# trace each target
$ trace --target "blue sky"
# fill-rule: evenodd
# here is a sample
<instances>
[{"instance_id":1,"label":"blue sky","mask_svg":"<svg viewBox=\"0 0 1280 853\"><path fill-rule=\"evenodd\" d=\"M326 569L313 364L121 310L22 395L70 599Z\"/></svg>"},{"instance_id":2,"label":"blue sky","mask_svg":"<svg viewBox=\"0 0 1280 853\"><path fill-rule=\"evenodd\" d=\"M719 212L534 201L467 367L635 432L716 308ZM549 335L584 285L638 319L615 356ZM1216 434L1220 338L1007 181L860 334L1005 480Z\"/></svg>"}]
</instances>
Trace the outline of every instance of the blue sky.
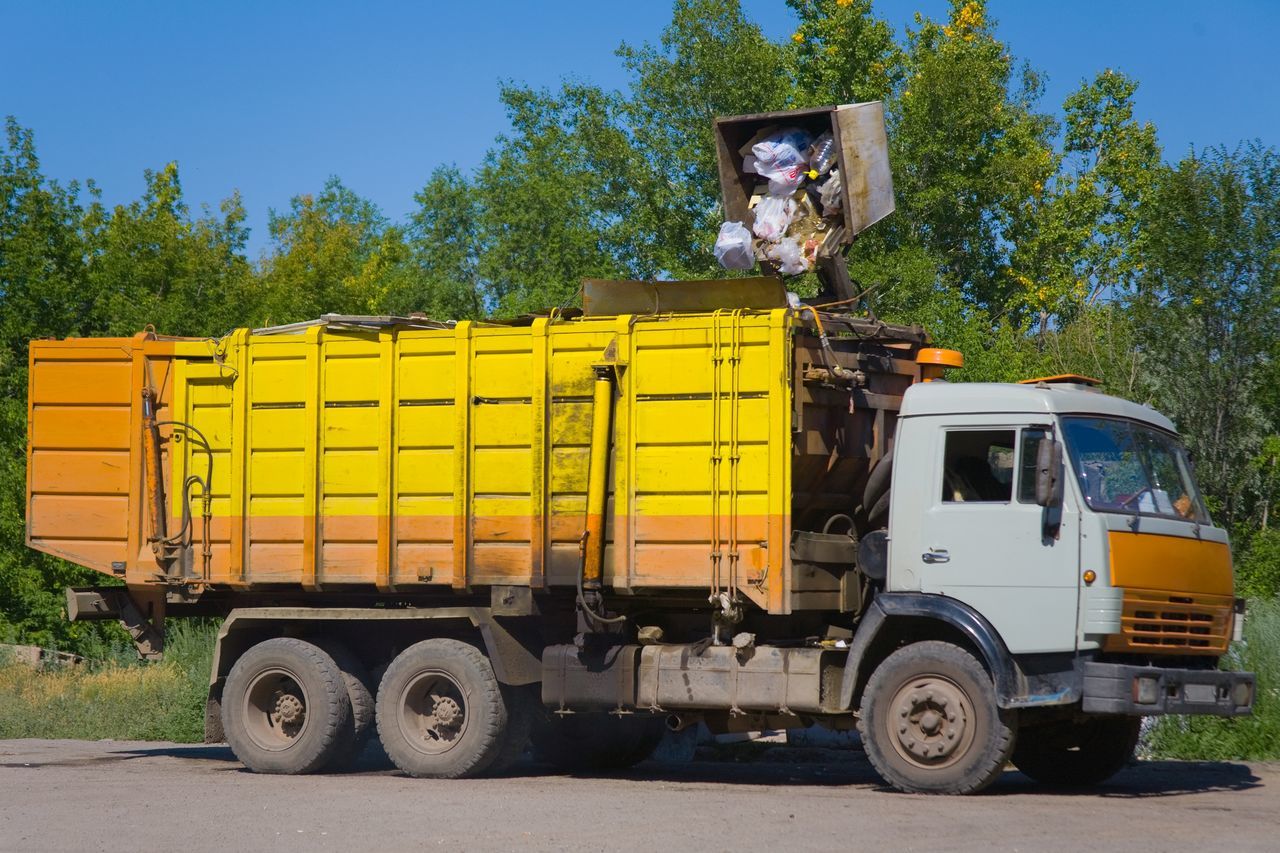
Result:
<instances>
[{"instance_id":1,"label":"blue sky","mask_svg":"<svg viewBox=\"0 0 1280 853\"><path fill-rule=\"evenodd\" d=\"M614 52L619 43L655 40L670 17L669 2L491 1L486 3L116 2L0 1L0 112L34 129L46 173L61 180L95 178L109 203L125 202L142 192L142 171L177 159L189 203L213 205L239 188L249 211L254 255L266 245L266 211L285 207L292 195L317 190L331 173L399 219L411 209L413 193L442 162L473 168L506 123L496 95L500 79L553 86L568 75L618 87L627 81ZM1240 0L1212 3L1171 0L991 0L990 9L1013 52L1049 75L1044 108L1053 110L1082 79L1110 66L1139 78L1139 117L1156 122L1168 156L1178 158L1193 145L1235 144L1249 138L1280 146L1280 47L1280 1ZM783 0L743 0L746 10L771 36L786 36L795 26ZM942 18L946 0L877 0L876 11L901 30L916 10Z\"/></svg>"}]
</instances>

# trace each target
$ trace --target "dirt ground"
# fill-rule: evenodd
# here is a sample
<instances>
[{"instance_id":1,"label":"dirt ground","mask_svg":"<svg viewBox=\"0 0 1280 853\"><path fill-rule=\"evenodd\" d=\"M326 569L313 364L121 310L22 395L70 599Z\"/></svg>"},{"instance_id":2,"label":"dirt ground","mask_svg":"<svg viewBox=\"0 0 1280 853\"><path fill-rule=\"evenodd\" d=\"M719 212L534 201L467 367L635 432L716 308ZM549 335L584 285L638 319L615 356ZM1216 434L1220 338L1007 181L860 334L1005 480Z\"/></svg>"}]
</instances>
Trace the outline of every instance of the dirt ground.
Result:
<instances>
[{"instance_id":1,"label":"dirt ground","mask_svg":"<svg viewBox=\"0 0 1280 853\"><path fill-rule=\"evenodd\" d=\"M821 851L842 850L1276 850L1280 844L1280 765L1224 762L1140 762L1094 792L1050 793L1011 770L987 794L966 798L920 797L887 791L857 752L782 750L754 762L646 763L623 775L572 778L533 764L521 764L509 777L461 781L414 780L388 770L302 777L259 776L243 770L226 747L160 743L0 740L0 851L171 850L198 851L383 850L726 850Z\"/></svg>"}]
</instances>

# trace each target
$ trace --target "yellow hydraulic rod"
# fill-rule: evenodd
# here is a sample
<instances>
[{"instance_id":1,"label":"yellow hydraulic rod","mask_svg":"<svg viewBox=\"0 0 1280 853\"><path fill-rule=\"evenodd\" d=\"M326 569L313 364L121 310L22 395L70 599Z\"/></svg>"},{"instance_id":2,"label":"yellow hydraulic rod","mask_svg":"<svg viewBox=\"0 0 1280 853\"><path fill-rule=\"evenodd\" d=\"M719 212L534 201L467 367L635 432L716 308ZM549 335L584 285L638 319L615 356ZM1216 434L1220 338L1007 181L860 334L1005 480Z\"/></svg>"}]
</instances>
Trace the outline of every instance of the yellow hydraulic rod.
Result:
<instances>
[{"instance_id":1,"label":"yellow hydraulic rod","mask_svg":"<svg viewBox=\"0 0 1280 853\"><path fill-rule=\"evenodd\" d=\"M598 364L595 368L596 376L594 385L592 425L587 488L586 521L583 543L583 587L585 591L597 591L601 588L604 547L605 516L607 504L607 479L611 437L614 390L614 366Z\"/></svg>"},{"instance_id":2,"label":"yellow hydraulic rod","mask_svg":"<svg viewBox=\"0 0 1280 853\"><path fill-rule=\"evenodd\" d=\"M167 534L163 478L161 440L156 418L157 401L155 393L149 385L142 390L143 437L145 482L148 505L151 517L151 544L157 559L163 555L163 544Z\"/></svg>"}]
</instances>

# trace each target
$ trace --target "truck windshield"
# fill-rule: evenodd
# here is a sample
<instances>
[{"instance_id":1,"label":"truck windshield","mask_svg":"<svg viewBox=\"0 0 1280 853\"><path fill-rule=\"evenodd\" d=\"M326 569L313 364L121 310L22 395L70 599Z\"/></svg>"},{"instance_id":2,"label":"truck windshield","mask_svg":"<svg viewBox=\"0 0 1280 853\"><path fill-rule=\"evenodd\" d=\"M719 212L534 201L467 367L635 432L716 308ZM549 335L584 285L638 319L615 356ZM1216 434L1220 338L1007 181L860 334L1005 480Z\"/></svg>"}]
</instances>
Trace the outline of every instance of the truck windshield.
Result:
<instances>
[{"instance_id":1,"label":"truck windshield","mask_svg":"<svg viewBox=\"0 0 1280 853\"><path fill-rule=\"evenodd\" d=\"M1125 420L1085 417L1065 417L1063 421L1063 431L1072 466L1086 501L1093 510L1160 516L1206 523L1209 519L1195 485L1185 450L1173 435L1145 425Z\"/></svg>"}]
</instances>

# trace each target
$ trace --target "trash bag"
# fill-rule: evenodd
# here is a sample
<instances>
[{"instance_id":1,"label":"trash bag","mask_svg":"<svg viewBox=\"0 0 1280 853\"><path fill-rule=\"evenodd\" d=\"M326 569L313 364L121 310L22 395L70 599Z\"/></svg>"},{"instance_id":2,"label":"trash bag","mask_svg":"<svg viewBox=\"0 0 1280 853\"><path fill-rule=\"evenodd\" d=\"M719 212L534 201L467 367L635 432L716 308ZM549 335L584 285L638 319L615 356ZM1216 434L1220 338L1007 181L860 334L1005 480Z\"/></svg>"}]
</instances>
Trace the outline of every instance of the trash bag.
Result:
<instances>
[{"instance_id":1,"label":"trash bag","mask_svg":"<svg viewBox=\"0 0 1280 853\"><path fill-rule=\"evenodd\" d=\"M829 217L840 214L843 210L843 202L842 195L843 191L842 180L839 169L833 169L829 177L822 185L820 189L820 199L822 206L822 216Z\"/></svg>"},{"instance_id":2,"label":"trash bag","mask_svg":"<svg viewBox=\"0 0 1280 853\"><path fill-rule=\"evenodd\" d=\"M754 167L756 172L769 180L770 195L781 196L791 195L800 185L804 179L812 137L808 132L794 127L781 130L752 146L751 152L755 159Z\"/></svg>"},{"instance_id":3,"label":"trash bag","mask_svg":"<svg viewBox=\"0 0 1280 853\"><path fill-rule=\"evenodd\" d=\"M765 256L779 265L779 271L784 275L794 275L809 271L812 262L804 255L800 245L795 239L788 237L765 248Z\"/></svg>"},{"instance_id":4,"label":"trash bag","mask_svg":"<svg viewBox=\"0 0 1280 853\"><path fill-rule=\"evenodd\" d=\"M789 197L779 197L770 195L762 198L754 208L755 216L753 231L757 237L770 242L775 242L784 236L795 214L797 207L795 200Z\"/></svg>"},{"instance_id":5,"label":"trash bag","mask_svg":"<svg viewBox=\"0 0 1280 853\"><path fill-rule=\"evenodd\" d=\"M724 222L721 227L714 248L715 257L725 269L751 269L755 264L755 258L753 253L751 232L740 222Z\"/></svg>"}]
</instances>

